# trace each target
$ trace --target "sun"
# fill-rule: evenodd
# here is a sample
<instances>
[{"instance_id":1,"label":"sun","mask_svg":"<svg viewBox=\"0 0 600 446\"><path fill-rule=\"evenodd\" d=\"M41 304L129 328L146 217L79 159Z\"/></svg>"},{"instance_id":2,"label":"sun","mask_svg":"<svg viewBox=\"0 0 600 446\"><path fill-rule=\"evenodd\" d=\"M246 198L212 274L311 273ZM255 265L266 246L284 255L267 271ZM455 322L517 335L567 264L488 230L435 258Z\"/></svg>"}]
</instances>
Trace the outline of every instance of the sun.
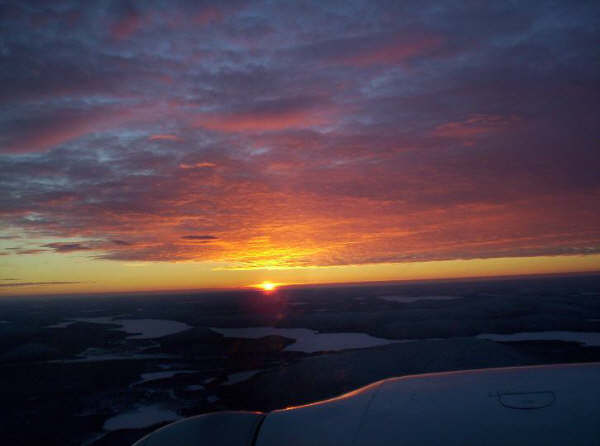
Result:
<instances>
[{"instance_id":1,"label":"sun","mask_svg":"<svg viewBox=\"0 0 600 446\"><path fill-rule=\"evenodd\" d=\"M258 285L258 287L265 291L272 291L276 289L277 288L277 284L267 281L264 282Z\"/></svg>"}]
</instances>

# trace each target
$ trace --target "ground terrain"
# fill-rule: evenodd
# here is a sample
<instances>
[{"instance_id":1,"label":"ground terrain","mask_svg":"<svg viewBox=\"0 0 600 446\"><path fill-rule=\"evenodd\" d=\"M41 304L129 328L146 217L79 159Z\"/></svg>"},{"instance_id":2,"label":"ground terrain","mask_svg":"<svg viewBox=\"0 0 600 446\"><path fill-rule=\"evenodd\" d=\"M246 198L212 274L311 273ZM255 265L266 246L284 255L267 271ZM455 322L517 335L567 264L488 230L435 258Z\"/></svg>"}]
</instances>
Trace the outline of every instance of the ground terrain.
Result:
<instances>
[{"instance_id":1,"label":"ground terrain","mask_svg":"<svg viewBox=\"0 0 600 446\"><path fill-rule=\"evenodd\" d=\"M331 397L386 377L436 371L563 362L600 361L600 345L554 339L501 342L476 337L482 334L505 334L525 332L576 332L581 335L600 332L600 276L575 276L543 278L288 288L269 293L257 291L190 293L154 295L6 298L0 300L0 432L7 444L126 445L172 419L218 410L245 409L265 411ZM275 333L307 333L306 339L270 334L260 337L230 337L210 328L300 328L308 330L271 330ZM151 321L175 322L173 333L157 337ZM308 348L307 340L320 339L317 350ZM378 344L367 348L356 348L356 341Z\"/></svg>"}]
</instances>

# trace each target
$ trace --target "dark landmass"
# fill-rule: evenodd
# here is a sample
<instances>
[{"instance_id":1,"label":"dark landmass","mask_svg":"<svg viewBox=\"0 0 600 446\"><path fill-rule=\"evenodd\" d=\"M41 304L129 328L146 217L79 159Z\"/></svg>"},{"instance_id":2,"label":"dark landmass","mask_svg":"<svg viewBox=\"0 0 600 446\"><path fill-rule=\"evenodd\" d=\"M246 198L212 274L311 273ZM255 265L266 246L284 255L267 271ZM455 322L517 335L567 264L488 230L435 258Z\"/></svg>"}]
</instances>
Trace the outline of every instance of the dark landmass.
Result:
<instances>
[{"instance_id":1,"label":"dark landmass","mask_svg":"<svg viewBox=\"0 0 600 446\"><path fill-rule=\"evenodd\" d=\"M463 281L281 289L271 294L250 291L168 295L0 299L0 396L2 400L0 434L7 444L128 445L159 425L110 431L104 430L106 420L143 406L159 405L183 416L230 409L270 410L331 397L387 377L439 371L549 363L600 361L600 347L557 341L494 342L473 337L482 333L512 333L528 331L569 331L600 332L600 275L564 277L545 277L480 281ZM289 350L295 340L276 335L255 339L226 338L209 327L252 327L310 328L322 332L359 332L386 339L415 340L369 348L310 353ZM190 329L156 339L138 339L119 329L119 323L67 322L73 318L169 319L190 325ZM408 304L380 297L455 296L453 300L418 300ZM62 323L62 328L50 327Z\"/></svg>"}]
</instances>

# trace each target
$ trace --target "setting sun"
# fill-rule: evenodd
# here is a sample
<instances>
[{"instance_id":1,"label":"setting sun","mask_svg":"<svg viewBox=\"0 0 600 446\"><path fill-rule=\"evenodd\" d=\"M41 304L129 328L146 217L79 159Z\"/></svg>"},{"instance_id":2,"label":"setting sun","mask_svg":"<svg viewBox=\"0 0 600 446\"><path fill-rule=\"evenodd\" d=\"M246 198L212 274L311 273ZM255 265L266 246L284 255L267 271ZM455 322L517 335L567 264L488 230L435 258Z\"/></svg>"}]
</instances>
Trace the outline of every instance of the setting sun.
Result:
<instances>
[{"instance_id":1,"label":"setting sun","mask_svg":"<svg viewBox=\"0 0 600 446\"><path fill-rule=\"evenodd\" d=\"M265 291L272 291L276 289L277 288L277 284L270 282L266 281L258 285L258 287Z\"/></svg>"}]
</instances>

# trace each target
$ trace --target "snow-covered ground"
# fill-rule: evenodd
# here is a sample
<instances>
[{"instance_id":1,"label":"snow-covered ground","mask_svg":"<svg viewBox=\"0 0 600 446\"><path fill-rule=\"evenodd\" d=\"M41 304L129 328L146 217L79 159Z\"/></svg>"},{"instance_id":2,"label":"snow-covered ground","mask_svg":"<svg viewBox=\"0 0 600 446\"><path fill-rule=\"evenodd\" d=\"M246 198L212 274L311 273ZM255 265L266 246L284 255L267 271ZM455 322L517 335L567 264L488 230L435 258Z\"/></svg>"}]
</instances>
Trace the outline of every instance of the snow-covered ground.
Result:
<instances>
[{"instance_id":1,"label":"snow-covered ground","mask_svg":"<svg viewBox=\"0 0 600 446\"><path fill-rule=\"evenodd\" d=\"M252 371L247 371L235 373L228 375L227 380L222 385L231 385L239 383L247 380L251 378L263 370L250 370Z\"/></svg>"},{"instance_id":2,"label":"snow-covered ground","mask_svg":"<svg viewBox=\"0 0 600 446\"><path fill-rule=\"evenodd\" d=\"M520 341L556 341L577 342L587 346L600 346L600 332L584 332L562 331L542 331L540 332L521 332L510 334L480 334L476 336L478 338L501 342Z\"/></svg>"},{"instance_id":3,"label":"snow-covered ground","mask_svg":"<svg viewBox=\"0 0 600 446\"><path fill-rule=\"evenodd\" d=\"M102 324L112 324L120 326L114 330L123 331L132 335L127 338L134 339L150 339L162 337L193 328L187 324L177 321L154 319L118 319L111 317L94 317L92 318L75 318L69 321L63 322L46 327L49 328L65 328L76 322L82 322Z\"/></svg>"},{"instance_id":4,"label":"snow-covered ground","mask_svg":"<svg viewBox=\"0 0 600 446\"><path fill-rule=\"evenodd\" d=\"M63 322L51 325L46 327L47 328L66 328L73 324L76 321L67 321Z\"/></svg>"},{"instance_id":5,"label":"snow-covered ground","mask_svg":"<svg viewBox=\"0 0 600 446\"><path fill-rule=\"evenodd\" d=\"M453 300L463 298L460 296L378 296L378 298L387 301L395 302L400 303L410 303L420 301L428 301L432 300L437 301Z\"/></svg>"},{"instance_id":6,"label":"snow-covered ground","mask_svg":"<svg viewBox=\"0 0 600 446\"><path fill-rule=\"evenodd\" d=\"M176 412L164 408L157 404L142 406L130 411L119 414L106 420L103 426L103 430L111 431L123 429L139 429L152 426L162 422L174 421L181 418Z\"/></svg>"},{"instance_id":7,"label":"snow-covered ground","mask_svg":"<svg viewBox=\"0 0 600 446\"><path fill-rule=\"evenodd\" d=\"M169 371L155 372L141 373L141 380L138 381L130 385L133 386L138 385L142 383L156 380L170 378L174 376L179 374L183 374L198 373L197 371L193 370L173 370Z\"/></svg>"},{"instance_id":8,"label":"snow-covered ground","mask_svg":"<svg viewBox=\"0 0 600 446\"><path fill-rule=\"evenodd\" d=\"M259 338L271 335L276 335L288 338L294 339L296 342L288 346L283 350L290 351L299 351L308 353L312 353L320 351L326 351L373 347L402 341L378 338L362 333L320 333L313 330L302 328L249 327L247 328L212 328L210 329L227 337L248 338Z\"/></svg>"},{"instance_id":9,"label":"snow-covered ground","mask_svg":"<svg viewBox=\"0 0 600 446\"><path fill-rule=\"evenodd\" d=\"M117 354L106 353L108 354L91 355L87 356L84 351L83 357L76 359L64 359L45 361L48 363L57 363L68 364L85 363L105 361L117 361L122 360L126 361L135 360L164 359L175 358L175 355L161 354L133 354L129 353Z\"/></svg>"}]
</instances>

